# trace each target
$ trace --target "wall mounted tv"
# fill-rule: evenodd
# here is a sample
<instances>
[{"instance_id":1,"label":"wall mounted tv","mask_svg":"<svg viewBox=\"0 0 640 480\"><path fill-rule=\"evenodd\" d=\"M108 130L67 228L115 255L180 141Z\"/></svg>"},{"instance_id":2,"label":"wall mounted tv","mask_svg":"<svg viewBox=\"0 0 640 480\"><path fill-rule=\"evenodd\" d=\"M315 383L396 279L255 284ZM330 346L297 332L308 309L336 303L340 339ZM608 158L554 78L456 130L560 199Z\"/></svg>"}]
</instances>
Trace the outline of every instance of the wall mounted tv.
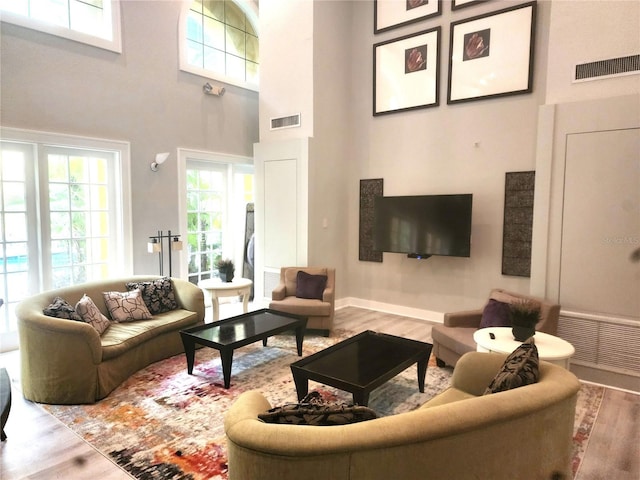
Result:
<instances>
[{"instance_id":1,"label":"wall mounted tv","mask_svg":"<svg viewBox=\"0 0 640 480\"><path fill-rule=\"evenodd\" d=\"M404 253L413 258L427 258L433 255L446 256L469 257L471 244L472 194L454 194L450 195L394 196L375 197L374 209L374 250L385 252Z\"/></svg>"}]
</instances>

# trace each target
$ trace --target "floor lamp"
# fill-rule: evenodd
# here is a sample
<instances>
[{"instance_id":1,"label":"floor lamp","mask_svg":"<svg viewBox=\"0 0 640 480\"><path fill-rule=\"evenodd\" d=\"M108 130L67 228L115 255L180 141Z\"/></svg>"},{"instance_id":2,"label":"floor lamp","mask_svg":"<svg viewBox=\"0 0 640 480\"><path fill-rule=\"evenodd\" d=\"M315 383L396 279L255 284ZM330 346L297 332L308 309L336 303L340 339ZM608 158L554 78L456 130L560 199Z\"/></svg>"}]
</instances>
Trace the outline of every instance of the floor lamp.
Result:
<instances>
[{"instance_id":1,"label":"floor lamp","mask_svg":"<svg viewBox=\"0 0 640 480\"><path fill-rule=\"evenodd\" d=\"M159 257L159 272L162 277L164 274L164 239L167 239L168 262L169 266L169 277L172 277L172 251L178 251L182 250L182 242L179 234L172 234L170 230L165 235L162 231L158 231L157 235L151 236L149 237L148 248L148 253L158 253Z\"/></svg>"}]
</instances>

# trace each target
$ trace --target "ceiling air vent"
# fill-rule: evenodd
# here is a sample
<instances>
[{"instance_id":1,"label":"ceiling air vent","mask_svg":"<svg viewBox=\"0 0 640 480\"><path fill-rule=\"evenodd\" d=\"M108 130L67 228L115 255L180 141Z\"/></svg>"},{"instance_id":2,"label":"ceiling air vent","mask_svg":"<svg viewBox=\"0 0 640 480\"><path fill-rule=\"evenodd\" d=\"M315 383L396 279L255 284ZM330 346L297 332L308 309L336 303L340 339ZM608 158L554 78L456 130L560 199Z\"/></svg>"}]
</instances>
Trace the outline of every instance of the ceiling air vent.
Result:
<instances>
[{"instance_id":1,"label":"ceiling air vent","mask_svg":"<svg viewBox=\"0 0 640 480\"><path fill-rule=\"evenodd\" d=\"M271 123L271 130L275 130L287 128L291 128L300 127L301 123L301 116L299 113L297 114L283 117L273 118L270 119Z\"/></svg>"},{"instance_id":2,"label":"ceiling air vent","mask_svg":"<svg viewBox=\"0 0 640 480\"><path fill-rule=\"evenodd\" d=\"M576 64L573 73L573 82L581 82L622 76L636 74L640 74L640 54L590 62L586 63Z\"/></svg>"}]
</instances>

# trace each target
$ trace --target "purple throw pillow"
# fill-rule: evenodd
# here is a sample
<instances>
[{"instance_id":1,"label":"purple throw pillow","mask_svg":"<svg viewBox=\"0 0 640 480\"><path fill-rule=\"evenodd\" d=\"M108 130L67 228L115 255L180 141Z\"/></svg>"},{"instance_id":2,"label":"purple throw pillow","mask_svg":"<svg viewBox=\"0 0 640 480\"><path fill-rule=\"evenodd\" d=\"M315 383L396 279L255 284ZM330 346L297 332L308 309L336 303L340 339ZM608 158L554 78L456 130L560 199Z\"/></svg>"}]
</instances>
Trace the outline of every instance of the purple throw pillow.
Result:
<instances>
[{"instance_id":1,"label":"purple throw pillow","mask_svg":"<svg viewBox=\"0 0 640 480\"><path fill-rule=\"evenodd\" d=\"M313 299L323 300L323 293L326 287L327 281L327 275L312 275L302 271L298 271L296 279L296 298Z\"/></svg>"},{"instance_id":2,"label":"purple throw pillow","mask_svg":"<svg viewBox=\"0 0 640 480\"><path fill-rule=\"evenodd\" d=\"M496 327L505 327L511 326L510 315L510 308L509 304L490 299L483 311L483 312L479 328Z\"/></svg>"}]
</instances>

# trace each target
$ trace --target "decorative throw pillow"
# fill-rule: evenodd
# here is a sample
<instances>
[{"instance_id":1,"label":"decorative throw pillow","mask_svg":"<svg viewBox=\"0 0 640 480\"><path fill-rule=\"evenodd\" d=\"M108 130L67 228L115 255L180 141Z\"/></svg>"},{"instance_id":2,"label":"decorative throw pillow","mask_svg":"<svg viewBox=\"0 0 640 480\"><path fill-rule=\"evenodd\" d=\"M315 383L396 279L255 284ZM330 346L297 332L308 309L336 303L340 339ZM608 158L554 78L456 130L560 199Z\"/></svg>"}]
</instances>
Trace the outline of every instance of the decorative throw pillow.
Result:
<instances>
[{"instance_id":1,"label":"decorative throw pillow","mask_svg":"<svg viewBox=\"0 0 640 480\"><path fill-rule=\"evenodd\" d=\"M484 392L486 394L496 393L527 385L536 383L539 378L539 360L537 348L533 342L533 339L529 339L513 351L505 360L504 364Z\"/></svg>"},{"instance_id":2,"label":"decorative throw pillow","mask_svg":"<svg viewBox=\"0 0 640 480\"><path fill-rule=\"evenodd\" d=\"M54 299L52 303L46 307L43 311L44 315L45 315L57 318L78 321L83 321L82 317L77 313L73 306L61 297L57 295Z\"/></svg>"},{"instance_id":3,"label":"decorative throw pillow","mask_svg":"<svg viewBox=\"0 0 640 480\"><path fill-rule=\"evenodd\" d=\"M138 282L132 282L125 284L129 291L136 289L141 289L142 298L149 311L153 315L177 309L178 307L174 292L173 285L169 277L164 277L152 281Z\"/></svg>"},{"instance_id":4,"label":"decorative throw pillow","mask_svg":"<svg viewBox=\"0 0 640 480\"><path fill-rule=\"evenodd\" d=\"M322 300L324 291L327 283L327 275L315 275L309 274L303 271L298 271L296 279L296 297L307 299L315 299Z\"/></svg>"},{"instance_id":5,"label":"decorative throw pillow","mask_svg":"<svg viewBox=\"0 0 640 480\"><path fill-rule=\"evenodd\" d=\"M117 322L123 322L148 319L153 318L143 300L139 288L128 292L103 292L103 296L107 307L113 320Z\"/></svg>"},{"instance_id":6,"label":"decorative throw pillow","mask_svg":"<svg viewBox=\"0 0 640 480\"><path fill-rule=\"evenodd\" d=\"M258 418L267 423L324 426L341 425L359 422L377 418L377 414L372 410L367 407L350 405L326 405L311 403L300 403L296 404L290 404L279 407L275 407L264 413L258 415Z\"/></svg>"},{"instance_id":7,"label":"decorative throw pillow","mask_svg":"<svg viewBox=\"0 0 640 480\"><path fill-rule=\"evenodd\" d=\"M103 315L93 301L88 295L84 294L82 298L78 302L75 307L76 311L81 315L83 321L89 324L101 335L108 329L111 323L107 317Z\"/></svg>"},{"instance_id":8,"label":"decorative throw pillow","mask_svg":"<svg viewBox=\"0 0 640 480\"><path fill-rule=\"evenodd\" d=\"M510 305L507 303L501 302L494 299L490 299L485 307L483 311L479 328L511 326L510 315Z\"/></svg>"}]
</instances>

